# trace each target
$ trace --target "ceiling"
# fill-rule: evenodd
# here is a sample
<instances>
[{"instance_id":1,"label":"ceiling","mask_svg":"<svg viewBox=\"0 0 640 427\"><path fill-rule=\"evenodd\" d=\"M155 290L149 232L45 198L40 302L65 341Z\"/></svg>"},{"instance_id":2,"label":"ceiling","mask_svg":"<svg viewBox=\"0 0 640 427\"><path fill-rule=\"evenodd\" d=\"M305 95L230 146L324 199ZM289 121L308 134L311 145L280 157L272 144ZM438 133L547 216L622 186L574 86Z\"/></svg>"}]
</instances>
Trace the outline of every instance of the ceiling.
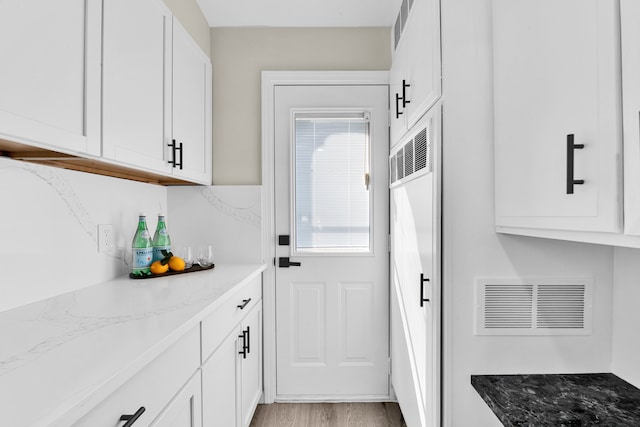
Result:
<instances>
[{"instance_id":1,"label":"ceiling","mask_svg":"<svg viewBox=\"0 0 640 427\"><path fill-rule=\"evenodd\" d=\"M337 27L392 26L401 0L196 0L211 27L265 26L270 27Z\"/></svg>"}]
</instances>

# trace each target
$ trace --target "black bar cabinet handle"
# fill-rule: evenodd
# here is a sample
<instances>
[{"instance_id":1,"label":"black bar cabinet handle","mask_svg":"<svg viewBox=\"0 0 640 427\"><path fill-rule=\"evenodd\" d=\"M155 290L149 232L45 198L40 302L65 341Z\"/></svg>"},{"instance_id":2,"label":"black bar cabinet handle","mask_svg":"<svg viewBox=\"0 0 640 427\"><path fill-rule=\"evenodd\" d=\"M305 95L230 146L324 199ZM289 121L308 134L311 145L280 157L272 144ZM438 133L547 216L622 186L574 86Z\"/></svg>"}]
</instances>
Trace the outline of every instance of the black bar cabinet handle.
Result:
<instances>
[{"instance_id":1,"label":"black bar cabinet handle","mask_svg":"<svg viewBox=\"0 0 640 427\"><path fill-rule=\"evenodd\" d=\"M168 163L172 165L174 167L176 167L176 143L175 139L173 139L171 144L167 144L168 147L171 147L172 151L171 158L172 156L171 160L168 160Z\"/></svg>"},{"instance_id":2,"label":"black bar cabinet handle","mask_svg":"<svg viewBox=\"0 0 640 427\"><path fill-rule=\"evenodd\" d=\"M247 349L246 340L247 342L246 335L246 331L243 330L242 333L243 334L238 336L238 337L243 339L242 350L237 353L241 354L243 357L243 359L246 359L247 355Z\"/></svg>"},{"instance_id":3,"label":"black bar cabinet handle","mask_svg":"<svg viewBox=\"0 0 640 427\"><path fill-rule=\"evenodd\" d=\"M410 84L406 83L406 80L403 79L402 84L402 94L403 108L407 106L405 105L408 104L412 101L408 100L407 99L406 92L406 88L410 87Z\"/></svg>"},{"instance_id":4,"label":"black bar cabinet handle","mask_svg":"<svg viewBox=\"0 0 640 427\"><path fill-rule=\"evenodd\" d=\"M574 185L580 185L584 184L584 180L581 179L579 180L574 179L574 149L583 149L585 144L574 144L574 134L567 134L567 165L566 170L567 174L566 179L566 194L574 194Z\"/></svg>"},{"instance_id":5,"label":"black bar cabinet handle","mask_svg":"<svg viewBox=\"0 0 640 427\"><path fill-rule=\"evenodd\" d=\"M420 276L420 307L424 307L424 303L431 301L427 298L424 298L424 286L425 282L430 282L430 278L425 278L423 273L421 273Z\"/></svg>"},{"instance_id":6,"label":"black bar cabinet handle","mask_svg":"<svg viewBox=\"0 0 640 427\"><path fill-rule=\"evenodd\" d=\"M250 328L251 327L247 326L246 333L246 338L247 336L246 343L246 350L249 355L250 353Z\"/></svg>"},{"instance_id":7,"label":"black bar cabinet handle","mask_svg":"<svg viewBox=\"0 0 640 427\"><path fill-rule=\"evenodd\" d=\"M141 406L135 413L131 415L121 415L120 419L118 420L122 421L126 421L126 423L121 427L129 427L133 425L136 421L145 411L145 407Z\"/></svg>"},{"instance_id":8,"label":"black bar cabinet handle","mask_svg":"<svg viewBox=\"0 0 640 427\"><path fill-rule=\"evenodd\" d=\"M402 116L403 112L399 111L399 101L402 99L397 92L396 95L396 99L395 103L396 109L396 119L398 119L401 114ZM404 100L403 101L404 103Z\"/></svg>"},{"instance_id":9,"label":"black bar cabinet handle","mask_svg":"<svg viewBox=\"0 0 640 427\"><path fill-rule=\"evenodd\" d=\"M179 165L180 170L184 169L183 168L183 143L181 142L178 149L180 152L180 161L178 167Z\"/></svg>"},{"instance_id":10,"label":"black bar cabinet handle","mask_svg":"<svg viewBox=\"0 0 640 427\"><path fill-rule=\"evenodd\" d=\"M252 298L247 298L249 299L244 299L242 300L242 304L238 305L237 304L237 308L241 309L241 310L243 309L250 303L251 299Z\"/></svg>"}]
</instances>

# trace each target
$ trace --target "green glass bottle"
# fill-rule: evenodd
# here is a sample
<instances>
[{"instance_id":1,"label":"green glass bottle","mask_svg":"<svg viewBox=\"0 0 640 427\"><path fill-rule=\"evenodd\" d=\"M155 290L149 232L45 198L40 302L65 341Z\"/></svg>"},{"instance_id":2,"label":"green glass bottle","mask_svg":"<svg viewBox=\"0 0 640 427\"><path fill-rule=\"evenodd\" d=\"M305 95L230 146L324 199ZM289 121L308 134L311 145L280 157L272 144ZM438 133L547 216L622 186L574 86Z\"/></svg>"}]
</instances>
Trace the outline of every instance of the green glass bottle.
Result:
<instances>
[{"instance_id":1,"label":"green glass bottle","mask_svg":"<svg viewBox=\"0 0 640 427\"><path fill-rule=\"evenodd\" d=\"M137 276L150 274L150 266L152 262L153 250L152 241L146 223L146 216L140 213L137 229L132 242L132 252L133 256L132 269L132 274Z\"/></svg>"},{"instance_id":2,"label":"green glass bottle","mask_svg":"<svg viewBox=\"0 0 640 427\"><path fill-rule=\"evenodd\" d=\"M159 213L157 227L152 241L153 251L153 261L161 260L166 256L161 252L165 250L168 254L171 250L171 241L166 225L165 216Z\"/></svg>"}]
</instances>

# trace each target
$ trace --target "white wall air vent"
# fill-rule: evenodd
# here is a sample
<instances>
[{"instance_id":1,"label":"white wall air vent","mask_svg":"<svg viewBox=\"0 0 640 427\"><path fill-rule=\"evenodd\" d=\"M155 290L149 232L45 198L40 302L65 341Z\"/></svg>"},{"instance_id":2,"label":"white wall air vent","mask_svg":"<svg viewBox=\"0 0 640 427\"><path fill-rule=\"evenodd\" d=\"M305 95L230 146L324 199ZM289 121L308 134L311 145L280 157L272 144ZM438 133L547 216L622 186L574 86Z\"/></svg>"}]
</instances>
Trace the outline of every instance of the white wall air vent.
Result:
<instances>
[{"instance_id":1,"label":"white wall air vent","mask_svg":"<svg viewBox=\"0 0 640 427\"><path fill-rule=\"evenodd\" d=\"M432 118L426 122L426 125L421 127L413 134L409 138L402 141L405 144L399 144L394 147L389 158L390 178L390 187L403 184L402 183L432 171L431 148L431 135L433 131Z\"/></svg>"},{"instance_id":2,"label":"white wall air vent","mask_svg":"<svg viewBox=\"0 0 640 427\"><path fill-rule=\"evenodd\" d=\"M390 181L392 184L396 182L397 178L396 156L395 155L391 157L390 162Z\"/></svg>"},{"instance_id":3,"label":"white wall air vent","mask_svg":"<svg viewBox=\"0 0 640 427\"><path fill-rule=\"evenodd\" d=\"M589 278L545 278L492 279L484 278L476 280L476 323L475 334L480 335L591 335L592 325L592 296L593 280Z\"/></svg>"},{"instance_id":4,"label":"white wall air vent","mask_svg":"<svg viewBox=\"0 0 640 427\"><path fill-rule=\"evenodd\" d=\"M405 144L403 151L404 153L404 164L405 162L404 171L404 176L410 176L414 171L414 142L412 138L411 140Z\"/></svg>"},{"instance_id":5,"label":"white wall air vent","mask_svg":"<svg viewBox=\"0 0 640 427\"><path fill-rule=\"evenodd\" d=\"M405 176L404 165L404 151L405 150L401 149L396 153L397 165L397 178L398 180L402 180Z\"/></svg>"},{"instance_id":6,"label":"white wall air vent","mask_svg":"<svg viewBox=\"0 0 640 427\"><path fill-rule=\"evenodd\" d=\"M418 171L430 166L429 162L431 157L430 154L431 141L430 140L430 132L427 132L427 128L425 128L417 134L414 139L415 143L415 171Z\"/></svg>"}]
</instances>

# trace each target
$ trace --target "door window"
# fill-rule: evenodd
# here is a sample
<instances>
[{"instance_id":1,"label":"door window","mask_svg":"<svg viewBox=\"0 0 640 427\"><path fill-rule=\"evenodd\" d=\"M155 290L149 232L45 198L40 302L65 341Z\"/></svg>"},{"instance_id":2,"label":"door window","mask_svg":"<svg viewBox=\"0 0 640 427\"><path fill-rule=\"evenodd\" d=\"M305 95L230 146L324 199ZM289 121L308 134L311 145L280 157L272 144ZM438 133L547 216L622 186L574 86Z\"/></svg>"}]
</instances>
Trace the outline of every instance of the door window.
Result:
<instances>
[{"instance_id":1,"label":"door window","mask_svg":"<svg viewBox=\"0 0 640 427\"><path fill-rule=\"evenodd\" d=\"M369 189L370 176L369 117L368 112L348 113L326 112L317 113L299 112L294 114L293 172L294 176L292 193L293 201L293 253L328 253L371 253L371 199Z\"/></svg>"}]
</instances>

